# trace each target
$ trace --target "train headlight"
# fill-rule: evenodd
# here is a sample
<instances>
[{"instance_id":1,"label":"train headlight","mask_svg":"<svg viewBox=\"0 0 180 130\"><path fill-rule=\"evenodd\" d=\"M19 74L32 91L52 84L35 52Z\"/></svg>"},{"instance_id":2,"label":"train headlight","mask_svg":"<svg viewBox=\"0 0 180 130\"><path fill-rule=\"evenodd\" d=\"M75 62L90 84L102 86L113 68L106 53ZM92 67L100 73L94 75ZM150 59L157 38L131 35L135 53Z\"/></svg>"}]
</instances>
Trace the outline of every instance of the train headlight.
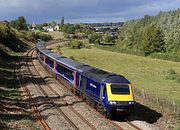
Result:
<instances>
[{"instance_id":1,"label":"train headlight","mask_svg":"<svg viewBox=\"0 0 180 130\"><path fill-rule=\"evenodd\" d=\"M134 101L130 101L129 104L134 104Z\"/></svg>"},{"instance_id":2,"label":"train headlight","mask_svg":"<svg viewBox=\"0 0 180 130\"><path fill-rule=\"evenodd\" d=\"M110 101L109 104L114 105L116 104L116 101Z\"/></svg>"}]
</instances>

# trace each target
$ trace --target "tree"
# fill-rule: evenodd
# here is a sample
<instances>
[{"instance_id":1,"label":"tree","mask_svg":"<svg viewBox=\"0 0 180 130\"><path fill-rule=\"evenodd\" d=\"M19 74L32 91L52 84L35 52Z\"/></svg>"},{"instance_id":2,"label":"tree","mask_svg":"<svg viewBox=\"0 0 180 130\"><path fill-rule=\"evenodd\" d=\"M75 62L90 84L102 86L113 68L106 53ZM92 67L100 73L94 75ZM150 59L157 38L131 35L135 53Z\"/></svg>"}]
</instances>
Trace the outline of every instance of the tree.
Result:
<instances>
[{"instance_id":1,"label":"tree","mask_svg":"<svg viewBox=\"0 0 180 130\"><path fill-rule=\"evenodd\" d=\"M53 28L58 24L54 21L53 20L50 24Z\"/></svg>"},{"instance_id":2,"label":"tree","mask_svg":"<svg viewBox=\"0 0 180 130\"><path fill-rule=\"evenodd\" d=\"M10 24L10 25L18 30L28 30L25 17L24 16L20 16L20 17L17 18L19 19L11 21Z\"/></svg>"},{"instance_id":3,"label":"tree","mask_svg":"<svg viewBox=\"0 0 180 130\"><path fill-rule=\"evenodd\" d=\"M60 25L63 26L64 24L64 16L62 16Z\"/></svg>"},{"instance_id":4,"label":"tree","mask_svg":"<svg viewBox=\"0 0 180 130\"><path fill-rule=\"evenodd\" d=\"M43 23L42 26L48 26L48 23Z\"/></svg>"},{"instance_id":5,"label":"tree","mask_svg":"<svg viewBox=\"0 0 180 130\"><path fill-rule=\"evenodd\" d=\"M95 34L91 34L89 37L89 43L94 43L99 44L100 42L100 40L101 36L97 34L93 33Z\"/></svg>"},{"instance_id":6,"label":"tree","mask_svg":"<svg viewBox=\"0 0 180 130\"><path fill-rule=\"evenodd\" d=\"M113 37L106 33L105 35L104 33L103 40L106 44L107 43L113 43L114 41Z\"/></svg>"},{"instance_id":7,"label":"tree","mask_svg":"<svg viewBox=\"0 0 180 130\"><path fill-rule=\"evenodd\" d=\"M18 16L17 22L18 26L18 30L27 30L28 28L27 27L26 20L24 16L20 16L19 18Z\"/></svg>"},{"instance_id":8,"label":"tree","mask_svg":"<svg viewBox=\"0 0 180 130\"><path fill-rule=\"evenodd\" d=\"M67 34L68 26L67 25L63 25L62 27L61 25L61 31L66 32Z\"/></svg>"},{"instance_id":9,"label":"tree","mask_svg":"<svg viewBox=\"0 0 180 130\"><path fill-rule=\"evenodd\" d=\"M69 24L68 26L67 24L68 28L67 32L70 34L74 34L75 33L75 29L74 25Z\"/></svg>"},{"instance_id":10,"label":"tree","mask_svg":"<svg viewBox=\"0 0 180 130\"><path fill-rule=\"evenodd\" d=\"M145 28L142 34L142 49L145 55L148 55L155 52L164 52L165 50L165 46L164 35L162 31L159 27L157 27L154 25L149 25L146 27Z\"/></svg>"}]
</instances>

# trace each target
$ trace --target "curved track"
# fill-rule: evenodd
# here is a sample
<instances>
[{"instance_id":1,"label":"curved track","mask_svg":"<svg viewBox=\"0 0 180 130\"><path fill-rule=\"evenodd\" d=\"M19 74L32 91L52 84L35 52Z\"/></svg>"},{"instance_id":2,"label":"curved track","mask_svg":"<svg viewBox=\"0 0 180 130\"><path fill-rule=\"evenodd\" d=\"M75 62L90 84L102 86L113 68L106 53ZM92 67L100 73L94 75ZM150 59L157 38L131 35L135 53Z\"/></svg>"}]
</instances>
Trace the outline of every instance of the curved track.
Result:
<instances>
[{"instance_id":1,"label":"curved track","mask_svg":"<svg viewBox=\"0 0 180 130\"><path fill-rule=\"evenodd\" d=\"M17 68L17 79L19 83L20 87L21 96L26 100L26 99L28 100L30 104L28 105L31 105L31 108L34 115L41 126L43 130L50 130L50 128L43 118L38 109L37 110L37 105L33 98L32 97L27 87L25 86L27 85L24 85L26 79L24 78L20 68L21 66L21 60L23 60L19 58L19 60L16 64ZM21 57L25 57L28 55L25 53L21 55ZM26 52L28 53L33 49L31 49Z\"/></svg>"}]
</instances>

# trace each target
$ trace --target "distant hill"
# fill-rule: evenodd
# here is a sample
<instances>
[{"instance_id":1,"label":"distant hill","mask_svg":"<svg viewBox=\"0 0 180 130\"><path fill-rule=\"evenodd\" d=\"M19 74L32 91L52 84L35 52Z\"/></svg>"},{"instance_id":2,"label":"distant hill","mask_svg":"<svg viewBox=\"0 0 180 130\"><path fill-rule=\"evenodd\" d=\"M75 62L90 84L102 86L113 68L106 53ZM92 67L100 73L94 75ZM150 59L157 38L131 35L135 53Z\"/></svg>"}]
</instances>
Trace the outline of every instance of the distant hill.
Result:
<instances>
[{"instance_id":1,"label":"distant hill","mask_svg":"<svg viewBox=\"0 0 180 130\"><path fill-rule=\"evenodd\" d=\"M154 53L163 53L175 55L180 55L180 9L179 9L175 11L163 12L159 12L159 14L155 16L153 16L145 15L144 18L135 20L131 20L124 23L124 24L120 30L117 42L117 47L122 49L126 49L134 51L136 51L144 53L144 55L148 55Z\"/></svg>"},{"instance_id":2,"label":"distant hill","mask_svg":"<svg viewBox=\"0 0 180 130\"><path fill-rule=\"evenodd\" d=\"M112 23L108 22L104 22L106 23L86 23L86 25L90 25L94 27L98 27L107 26L114 26L119 27L123 26L124 22L120 22L114 23L110 22Z\"/></svg>"}]
</instances>

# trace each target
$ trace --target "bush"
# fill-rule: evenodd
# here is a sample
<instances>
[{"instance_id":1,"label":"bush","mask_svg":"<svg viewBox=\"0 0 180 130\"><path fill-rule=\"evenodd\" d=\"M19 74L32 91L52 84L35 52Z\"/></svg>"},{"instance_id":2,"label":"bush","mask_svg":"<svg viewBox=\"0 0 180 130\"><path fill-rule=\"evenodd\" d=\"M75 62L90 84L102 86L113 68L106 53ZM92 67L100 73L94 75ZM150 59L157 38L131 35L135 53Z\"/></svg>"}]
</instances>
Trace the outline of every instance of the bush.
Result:
<instances>
[{"instance_id":1,"label":"bush","mask_svg":"<svg viewBox=\"0 0 180 130\"><path fill-rule=\"evenodd\" d=\"M173 80L174 80L179 83L180 83L180 75L173 69L171 69L167 71L166 74L166 79Z\"/></svg>"},{"instance_id":2,"label":"bush","mask_svg":"<svg viewBox=\"0 0 180 130\"><path fill-rule=\"evenodd\" d=\"M68 46L72 49L77 49L86 48L90 49L90 45L86 42L84 42L76 40L71 40L73 41L69 42Z\"/></svg>"},{"instance_id":3,"label":"bush","mask_svg":"<svg viewBox=\"0 0 180 130\"><path fill-rule=\"evenodd\" d=\"M91 34L88 39L89 39L89 43L94 43L99 44L100 42L101 36L97 34Z\"/></svg>"},{"instance_id":4,"label":"bush","mask_svg":"<svg viewBox=\"0 0 180 130\"><path fill-rule=\"evenodd\" d=\"M177 76L177 74L174 69L171 69L167 71L167 75L166 78L170 80L175 80Z\"/></svg>"},{"instance_id":5,"label":"bush","mask_svg":"<svg viewBox=\"0 0 180 130\"><path fill-rule=\"evenodd\" d=\"M74 60L76 59L72 56L68 57L73 60Z\"/></svg>"},{"instance_id":6,"label":"bush","mask_svg":"<svg viewBox=\"0 0 180 130\"><path fill-rule=\"evenodd\" d=\"M35 40L40 39L42 39L44 41L48 41L52 39L52 36L48 35L48 34L37 32L39 33L33 33L32 35Z\"/></svg>"}]
</instances>

